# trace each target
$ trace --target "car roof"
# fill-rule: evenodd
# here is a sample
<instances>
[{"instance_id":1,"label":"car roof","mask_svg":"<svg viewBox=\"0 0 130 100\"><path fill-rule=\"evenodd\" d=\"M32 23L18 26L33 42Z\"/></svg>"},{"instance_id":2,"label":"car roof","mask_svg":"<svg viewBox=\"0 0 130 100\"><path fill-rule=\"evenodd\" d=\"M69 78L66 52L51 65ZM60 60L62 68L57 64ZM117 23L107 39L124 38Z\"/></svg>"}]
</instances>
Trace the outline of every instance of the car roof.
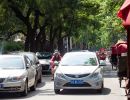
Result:
<instances>
[{"instance_id":1,"label":"car roof","mask_svg":"<svg viewBox=\"0 0 130 100\"><path fill-rule=\"evenodd\" d=\"M18 54L36 54L33 52L18 52Z\"/></svg>"},{"instance_id":2,"label":"car roof","mask_svg":"<svg viewBox=\"0 0 130 100\"><path fill-rule=\"evenodd\" d=\"M0 55L0 57L24 57L24 55L14 55L10 54L6 54L4 55Z\"/></svg>"},{"instance_id":3,"label":"car roof","mask_svg":"<svg viewBox=\"0 0 130 100\"><path fill-rule=\"evenodd\" d=\"M69 52L65 53L63 57L66 56L67 56L71 57L75 55L76 56L81 55L85 56L84 55L91 57L97 57L96 52L93 52L87 51L88 52L84 51L75 51L73 52Z\"/></svg>"},{"instance_id":4,"label":"car roof","mask_svg":"<svg viewBox=\"0 0 130 100\"><path fill-rule=\"evenodd\" d=\"M97 52L93 52L86 50L81 50L79 51L75 51L67 52L67 54L76 54L74 53L79 54L83 54L81 53L86 54L90 54L95 55L96 53Z\"/></svg>"},{"instance_id":5,"label":"car roof","mask_svg":"<svg viewBox=\"0 0 130 100\"><path fill-rule=\"evenodd\" d=\"M33 52L27 51L29 52L25 51L13 51L15 52L10 52L7 54L36 54Z\"/></svg>"},{"instance_id":6,"label":"car roof","mask_svg":"<svg viewBox=\"0 0 130 100\"><path fill-rule=\"evenodd\" d=\"M70 52L64 53L66 54L62 57L67 56L76 55L78 58L78 55L89 55L89 57L97 57L97 56L95 52L86 51L88 52L84 51L73 51L75 52Z\"/></svg>"},{"instance_id":7,"label":"car roof","mask_svg":"<svg viewBox=\"0 0 130 100\"><path fill-rule=\"evenodd\" d=\"M33 52L20 52L16 54L23 55L27 56L30 60L35 61L35 60L37 57L35 53Z\"/></svg>"}]
</instances>

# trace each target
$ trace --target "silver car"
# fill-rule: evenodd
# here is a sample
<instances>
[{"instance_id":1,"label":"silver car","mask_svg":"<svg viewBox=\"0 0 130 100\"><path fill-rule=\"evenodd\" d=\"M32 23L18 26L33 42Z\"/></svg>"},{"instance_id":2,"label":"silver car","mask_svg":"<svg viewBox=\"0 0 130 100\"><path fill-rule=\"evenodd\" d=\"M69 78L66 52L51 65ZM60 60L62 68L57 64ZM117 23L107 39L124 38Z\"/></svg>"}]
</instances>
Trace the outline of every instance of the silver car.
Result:
<instances>
[{"instance_id":1,"label":"silver car","mask_svg":"<svg viewBox=\"0 0 130 100\"><path fill-rule=\"evenodd\" d=\"M60 89L94 89L98 91L96 92L102 92L104 82L103 79L103 72L102 68L99 63L98 59L95 52L84 51L81 51L77 52L70 52L65 54L62 59L55 73L54 78L54 90L56 94L60 92Z\"/></svg>"},{"instance_id":2,"label":"silver car","mask_svg":"<svg viewBox=\"0 0 130 100\"><path fill-rule=\"evenodd\" d=\"M36 71L32 66L30 59L26 56L18 55L0 55L0 92L17 92L21 94L22 96L26 96L28 94L28 90L30 90L34 91L36 88L36 80L35 82L36 76Z\"/></svg>"},{"instance_id":3,"label":"silver car","mask_svg":"<svg viewBox=\"0 0 130 100\"><path fill-rule=\"evenodd\" d=\"M37 76L36 80L37 78L37 84L38 82L41 83L42 81L42 66L39 61L39 60L36 55L35 53L31 52L19 52L15 54L25 55L30 59L33 65L36 70L36 78Z\"/></svg>"}]
</instances>

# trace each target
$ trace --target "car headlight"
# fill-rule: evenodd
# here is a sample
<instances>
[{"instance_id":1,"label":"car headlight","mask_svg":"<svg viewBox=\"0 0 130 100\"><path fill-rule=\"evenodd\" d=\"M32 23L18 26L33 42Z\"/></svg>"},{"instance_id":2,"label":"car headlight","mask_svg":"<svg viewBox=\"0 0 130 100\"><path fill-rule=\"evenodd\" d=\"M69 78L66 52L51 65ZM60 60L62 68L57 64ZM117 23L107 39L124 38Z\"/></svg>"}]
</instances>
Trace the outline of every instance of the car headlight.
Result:
<instances>
[{"instance_id":1,"label":"car headlight","mask_svg":"<svg viewBox=\"0 0 130 100\"><path fill-rule=\"evenodd\" d=\"M65 78L63 74L61 73L57 73L56 72L55 77L61 78Z\"/></svg>"},{"instance_id":2,"label":"car headlight","mask_svg":"<svg viewBox=\"0 0 130 100\"><path fill-rule=\"evenodd\" d=\"M96 69L90 76L90 78L97 78L100 74L100 68Z\"/></svg>"},{"instance_id":3,"label":"car headlight","mask_svg":"<svg viewBox=\"0 0 130 100\"><path fill-rule=\"evenodd\" d=\"M25 77L26 76L19 76L15 77L8 77L6 81L7 82L15 82L23 80Z\"/></svg>"}]
</instances>

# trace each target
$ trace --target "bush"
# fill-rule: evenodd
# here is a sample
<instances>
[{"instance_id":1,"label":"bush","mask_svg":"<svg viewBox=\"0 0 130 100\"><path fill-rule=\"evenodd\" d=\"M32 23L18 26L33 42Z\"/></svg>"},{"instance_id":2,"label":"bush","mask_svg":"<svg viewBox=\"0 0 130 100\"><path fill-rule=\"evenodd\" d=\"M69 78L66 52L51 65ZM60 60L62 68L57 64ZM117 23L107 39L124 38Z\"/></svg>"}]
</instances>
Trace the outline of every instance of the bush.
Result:
<instances>
[{"instance_id":1,"label":"bush","mask_svg":"<svg viewBox=\"0 0 130 100\"><path fill-rule=\"evenodd\" d=\"M22 42L18 42L11 41L7 42L4 42L3 45L3 53L15 51L19 51L24 49L24 46Z\"/></svg>"}]
</instances>

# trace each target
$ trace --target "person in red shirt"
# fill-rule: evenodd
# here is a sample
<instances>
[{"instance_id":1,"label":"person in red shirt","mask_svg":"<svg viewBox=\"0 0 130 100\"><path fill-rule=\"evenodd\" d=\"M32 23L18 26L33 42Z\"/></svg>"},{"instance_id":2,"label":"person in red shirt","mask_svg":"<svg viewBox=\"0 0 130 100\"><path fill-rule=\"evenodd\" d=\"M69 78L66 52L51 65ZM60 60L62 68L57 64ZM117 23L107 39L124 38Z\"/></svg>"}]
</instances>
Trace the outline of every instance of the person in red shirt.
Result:
<instances>
[{"instance_id":1,"label":"person in red shirt","mask_svg":"<svg viewBox=\"0 0 130 100\"><path fill-rule=\"evenodd\" d=\"M52 76L52 81L54 78L54 73L56 69L55 67L55 63L53 62L57 61L57 62L61 61L61 56L58 50L55 50L55 51L50 61L51 70Z\"/></svg>"}]
</instances>

